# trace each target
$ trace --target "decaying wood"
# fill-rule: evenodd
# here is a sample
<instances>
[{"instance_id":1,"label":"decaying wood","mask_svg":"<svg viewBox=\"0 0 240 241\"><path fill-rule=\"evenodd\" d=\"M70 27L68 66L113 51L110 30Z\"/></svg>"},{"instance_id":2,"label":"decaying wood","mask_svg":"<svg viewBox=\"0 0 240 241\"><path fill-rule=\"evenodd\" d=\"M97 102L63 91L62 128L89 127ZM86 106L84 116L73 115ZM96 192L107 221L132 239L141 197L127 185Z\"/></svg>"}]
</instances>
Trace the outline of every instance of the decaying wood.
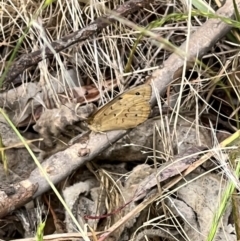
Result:
<instances>
[{"instance_id":1,"label":"decaying wood","mask_svg":"<svg viewBox=\"0 0 240 241\"><path fill-rule=\"evenodd\" d=\"M164 164L159 168L158 168L156 172L150 175L140 183L136 192L134 200L137 201L141 199L147 195L153 187L157 185L157 182L161 183L162 182L169 178L177 175L181 173L185 170L196 161L197 156L195 155L200 152L206 148L202 146L203 147L193 147L188 149L185 153L175 156L173 162L167 162Z\"/></svg>"},{"instance_id":2,"label":"decaying wood","mask_svg":"<svg viewBox=\"0 0 240 241\"><path fill-rule=\"evenodd\" d=\"M3 217L10 212L20 207L26 203L30 200L31 200L33 195L37 189L37 184L33 184L27 180L14 185L10 187L6 187L5 189L1 188L0 189L0 218Z\"/></svg>"}]
</instances>

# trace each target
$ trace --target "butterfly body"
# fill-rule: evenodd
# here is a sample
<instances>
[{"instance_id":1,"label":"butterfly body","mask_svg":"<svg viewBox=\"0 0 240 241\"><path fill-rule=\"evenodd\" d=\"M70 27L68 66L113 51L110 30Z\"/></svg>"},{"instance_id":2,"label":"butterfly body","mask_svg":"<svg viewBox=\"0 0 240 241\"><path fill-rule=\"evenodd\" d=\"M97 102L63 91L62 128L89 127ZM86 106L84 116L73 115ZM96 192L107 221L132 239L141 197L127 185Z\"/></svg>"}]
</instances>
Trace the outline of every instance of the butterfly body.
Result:
<instances>
[{"instance_id":1,"label":"butterfly body","mask_svg":"<svg viewBox=\"0 0 240 241\"><path fill-rule=\"evenodd\" d=\"M120 130L120 129L124 130L128 129L133 128L147 120L149 115L151 111L151 107L149 102L151 98L152 88L149 84L145 84L134 88L127 91L117 96L97 111L93 116L89 118L87 122L90 129L96 132L101 132L113 130Z\"/></svg>"}]
</instances>

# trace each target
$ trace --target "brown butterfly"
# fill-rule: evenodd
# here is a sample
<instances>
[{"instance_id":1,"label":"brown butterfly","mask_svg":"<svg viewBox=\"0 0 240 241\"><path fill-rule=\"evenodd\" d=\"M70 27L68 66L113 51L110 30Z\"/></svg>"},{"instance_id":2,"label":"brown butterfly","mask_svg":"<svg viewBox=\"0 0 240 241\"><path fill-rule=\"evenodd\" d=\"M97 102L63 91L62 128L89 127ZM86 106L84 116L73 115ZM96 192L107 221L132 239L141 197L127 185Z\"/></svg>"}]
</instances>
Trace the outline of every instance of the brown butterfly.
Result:
<instances>
[{"instance_id":1,"label":"brown butterfly","mask_svg":"<svg viewBox=\"0 0 240 241\"><path fill-rule=\"evenodd\" d=\"M87 120L88 125L91 130L95 132L101 132L113 130L128 129L133 128L137 126L147 120L151 110L151 107L149 102L151 98L152 91L152 87L148 84L143 84L145 85L138 86L127 91L117 96L101 108L92 116Z\"/></svg>"}]
</instances>

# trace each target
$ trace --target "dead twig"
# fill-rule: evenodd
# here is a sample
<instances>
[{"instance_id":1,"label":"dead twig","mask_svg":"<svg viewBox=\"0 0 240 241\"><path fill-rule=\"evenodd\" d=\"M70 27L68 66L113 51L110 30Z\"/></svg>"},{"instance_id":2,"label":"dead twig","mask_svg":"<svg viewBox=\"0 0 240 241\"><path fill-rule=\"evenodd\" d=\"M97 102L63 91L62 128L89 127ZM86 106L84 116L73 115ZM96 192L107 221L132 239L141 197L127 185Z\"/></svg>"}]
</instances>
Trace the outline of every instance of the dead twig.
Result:
<instances>
[{"instance_id":1,"label":"dead twig","mask_svg":"<svg viewBox=\"0 0 240 241\"><path fill-rule=\"evenodd\" d=\"M44 59L52 57L54 54L53 50L58 53L71 46L77 43L83 42L83 41L92 37L97 33L101 31L108 26L116 22L115 15L114 17L112 13L98 18L91 24L75 32L56 41L51 43L51 48L46 47L45 49L41 49L31 53L22 56L15 62L11 66L4 81L5 85L14 80L19 74L23 73L23 71L32 66L35 65ZM150 4L151 0L131 0L124 3L113 11L117 16L126 16L131 13L135 12Z\"/></svg>"}]
</instances>

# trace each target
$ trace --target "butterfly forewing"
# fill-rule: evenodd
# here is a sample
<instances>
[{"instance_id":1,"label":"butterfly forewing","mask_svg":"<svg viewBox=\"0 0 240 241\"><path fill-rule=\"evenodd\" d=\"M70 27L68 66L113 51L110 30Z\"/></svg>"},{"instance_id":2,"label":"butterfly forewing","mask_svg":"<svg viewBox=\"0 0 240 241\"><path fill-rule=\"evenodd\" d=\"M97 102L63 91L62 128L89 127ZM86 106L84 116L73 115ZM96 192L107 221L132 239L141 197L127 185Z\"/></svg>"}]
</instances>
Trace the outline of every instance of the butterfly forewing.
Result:
<instances>
[{"instance_id":1,"label":"butterfly forewing","mask_svg":"<svg viewBox=\"0 0 240 241\"><path fill-rule=\"evenodd\" d=\"M125 92L116 97L101 108L94 114L94 116L89 118L88 123L89 128L94 131L99 132L107 131L112 130L126 129L133 128L147 120L151 110L150 104L149 103L151 96L152 89L150 85L142 85L137 87L136 87Z\"/></svg>"}]
</instances>

